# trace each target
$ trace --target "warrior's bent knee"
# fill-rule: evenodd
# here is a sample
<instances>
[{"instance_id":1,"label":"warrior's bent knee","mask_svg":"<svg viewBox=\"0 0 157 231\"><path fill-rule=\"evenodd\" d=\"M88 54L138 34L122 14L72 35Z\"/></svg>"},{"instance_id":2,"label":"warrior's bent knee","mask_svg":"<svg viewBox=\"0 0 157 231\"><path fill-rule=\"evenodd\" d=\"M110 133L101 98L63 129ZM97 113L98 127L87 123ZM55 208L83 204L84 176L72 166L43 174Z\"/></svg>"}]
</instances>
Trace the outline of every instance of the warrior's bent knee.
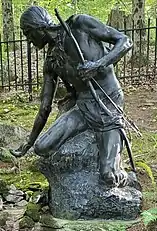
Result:
<instances>
[{"instance_id":1,"label":"warrior's bent knee","mask_svg":"<svg viewBox=\"0 0 157 231\"><path fill-rule=\"evenodd\" d=\"M37 140L34 145L34 151L37 155L43 155L43 149L41 146L41 145ZM41 153L42 153L42 154L41 154Z\"/></svg>"},{"instance_id":2,"label":"warrior's bent knee","mask_svg":"<svg viewBox=\"0 0 157 231\"><path fill-rule=\"evenodd\" d=\"M40 139L36 141L34 145L34 151L37 155L47 157L45 156L49 156L50 152L50 151L47 146L48 145L46 145L42 142L40 142Z\"/></svg>"}]
</instances>

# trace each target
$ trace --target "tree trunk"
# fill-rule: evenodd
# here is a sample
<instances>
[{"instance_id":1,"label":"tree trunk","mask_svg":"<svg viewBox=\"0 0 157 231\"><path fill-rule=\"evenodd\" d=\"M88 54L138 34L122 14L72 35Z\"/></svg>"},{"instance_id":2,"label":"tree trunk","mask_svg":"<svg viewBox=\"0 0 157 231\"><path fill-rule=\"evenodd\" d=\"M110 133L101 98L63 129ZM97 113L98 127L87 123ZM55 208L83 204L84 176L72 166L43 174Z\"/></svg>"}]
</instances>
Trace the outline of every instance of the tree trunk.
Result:
<instances>
[{"instance_id":1,"label":"tree trunk","mask_svg":"<svg viewBox=\"0 0 157 231\"><path fill-rule=\"evenodd\" d=\"M132 33L131 31L127 31L127 29L131 29L132 28L132 24L131 15L127 15L126 17L125 11L119 9L119 7L118 7L111 9L111 11L109 15L108 14L108 18L107 25L108 25L117 29L121 31L127 35L131 38L132 38ZM131 57L132 54L131 51L127 53L126 57L126 61L129 61Z\"/></svg>"},{"instance_id":2,"label":"tree trunk","mask_svg":"<svg viewBox=\"0 0 157 231\"><path fill-rule=\"evenodd\" d=\"M2 10L3 26L3 40L6 41L11 41L13 40L14 26L13 15L12 0L1 0L2 4Z\"/></svg>"},{"instance_id":3,"label":"tree trunk","mask_svg":"<svg viewBox=\"0 0 157 231\"><path fill-rule=\"evenodd\" d=\"M107 24L119 30L123 30L131 28L131 15L126 16L125 11L121 10L118 8L113 8L108 16L108 19ZM128 35L132 33L130 32L128 32Z\"/></svg>"},{"instance_id":4,"label":"tree trunk","mask_svg":"<svg viewBox=\"0 0 157 231\"><path fill-rule=\"evenodd\" d=\"M140 29L145 27L145 0L132 0L132 16L134 24L134 28L138 30L134 30L134 34L133 38L134 42L133 59L136 63L143 65L146 60L145 55L145 51L146 51L145 47L146 43L146 30L144 29L142 30Z\"/></svg>"}]
</instances>

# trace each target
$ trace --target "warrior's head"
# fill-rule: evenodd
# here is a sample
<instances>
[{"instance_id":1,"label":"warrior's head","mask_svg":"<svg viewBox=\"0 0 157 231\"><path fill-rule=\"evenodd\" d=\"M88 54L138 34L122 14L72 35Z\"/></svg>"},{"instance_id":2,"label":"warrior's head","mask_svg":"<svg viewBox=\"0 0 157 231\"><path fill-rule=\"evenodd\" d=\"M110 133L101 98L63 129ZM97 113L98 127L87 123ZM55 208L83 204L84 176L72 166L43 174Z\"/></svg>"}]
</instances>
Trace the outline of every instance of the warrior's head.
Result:
<instances>
[{"instance_id":1,"label":"warrior's head","mask_svg":"<svg viewBox=\"0 0 157 231\"><path fill-rule=\"evenodd\" d=\"M21 15L20 22L20 26L23 31L24 35L27 37L28 41L33 43L37 48L41 49L48 43L50 39L49 36L47 36L46 30L49 30L51 27L52 31L54 26L55 29L55 25L53 22L51 17L47 11L43 8L38 6L31 6ZM56 32L54 30L54 37L56 36ZM53 40L53 35L52 38Z\"/></svg>"}]
</instances>

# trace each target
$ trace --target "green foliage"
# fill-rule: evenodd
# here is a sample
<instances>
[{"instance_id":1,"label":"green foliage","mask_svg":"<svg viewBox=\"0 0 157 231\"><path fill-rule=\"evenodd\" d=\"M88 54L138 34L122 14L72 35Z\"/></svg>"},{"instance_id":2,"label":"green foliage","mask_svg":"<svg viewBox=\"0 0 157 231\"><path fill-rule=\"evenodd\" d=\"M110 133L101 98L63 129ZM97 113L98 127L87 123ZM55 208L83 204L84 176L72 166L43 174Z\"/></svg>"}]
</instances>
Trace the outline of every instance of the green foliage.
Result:
<instances>
[{"instance_id":1,"label":"green foliage","mask_svg":"<svg viewBox=\"0 0 157 231\"><path fill-rule=\"evenodd\" d=\"M54 8L58 8L61 14L65 18L69 17L71 14L80 13L84 13L92 15L97 17L103 21L103 22L107 21L107 18L109 13L112 8L116 6L130 14L131 10L131 7L132 1L128 0L124 1L112 0L106 0L105 2L102 0L85 0L87 1L79 0L74 0L76 1L70 0L40 0L36 2L36 4L46 8L53 17L53 18L56 22L56 18L54 16ZM19 20L20 16L24 10L34 2L35 1L25 0L12 0L13 4L14 14L14 19L15 25L19 25ZM154 15L155 13L155 8L157 4L155 0L147 0L146 3L146 13L150 15ZM0 12L2 15L2 10L0 7Z\"/></svg>"},{"instance_id":2,"label":"green foliage","mask_svg":"<svg viewBox=\"0 0 157 231\"><path fill-rule=\"evenodd\" d=\"M147 188L147 185L146 185L147 189L145 190L144 188L142 195L143 193L143 203L145 208L146 208L145 210L150 208L154 208L157 207L157 188L155 187L151 188L153 187L149 186ZM143 188L145 187L143 184Z\"/></svg>"},{"instance_id":3,"label":"green foliage","mask_svg":"<svg viewBox=\"0 0 157 231\"><path fill-rule=\"evenodd\" d=\"M130 0L123 1L115 0L85 0L87 1L79 0L40 0L36 1L30 0L12 0L13 9L14 15L14 23L16 35L19 36L20 18L21 15L24 11L27 8L35 2L35 4L43 7L47 9L50 14L55 22L55 23L59 23L54 14L54 8L57 8L64 19L68 18L71 15L77 13L83 13L95 16L103 22L106 23L108 19L108 16L111 10L112 9L116 7L124 11L125 11L126 15L129 14L132 10L132 1ZM153 26L155 22L155 21L157 5L156 0L148 0L145 2L145 6L146 18L151 18ZM0 23L1 29L2 27L2 7L0 7ZM153 30L150 31L152 37L154 38L155 35ZM2 6L1 1L3 0L0 0L0 6ZM2 53L2 54L5 59L5 54ZM2 29L1 30L0 32L2 32Z\"/></svg>"},{"instance_id":4,"label":"green foliage","mask_svg":"<svg viewBox=\"0 0 157 231\"><path fill-rule=\"evenodd\" d=\"M32 128L33 121L35 118L38 108L38 106L36 105L31 105L27 104L23 106L23 104L19 103L15 104L7 103L2 103L4 104L0 104L0 118L2 122L6 122L9 121L8 124L12 124L27 128L25 129L29 129L31 126Z\"/></svg>"},{"instance_id":5,"label":"green foliage","mask_svg":"<svg viewBox=\"0 0 157 231\"><path fill-rule=\"evenodd\" d=\"M142 133L142 138L137 138L133 133L132 138L132 149L136 156L138 156L136 160L137 161L142 161L147 162L154 159L151 159L152 157L156 158L156 153L155 153L157 145L157 134L152 132L141 131ZM150 157L151 155L151 158Z\"/></svg>"},{"instance_id":6,"label":"green foliage","mask_svg":"<svg viewBox=\"0 0 157 231\"><path fill-rule=\"evenodd\" d=\"M8 189L7 186L7 182L5 180L1 179L0 180L0 194L4 194L7 193Z\"/></svg>"},{"instance_id":7,"label":"green foliage","mask_svg":"<svg viewBox=\"0 0 157 231\"><path fill-rule=\"evenodd\" d=\"M8 149L3 147L0 147L0 161L7 163L16 163L16 158L12 155L10 153ZM1 168L0 171L1 173Z\"/></svg>"},{"instance_id":8,"label":"green foliage","mask_svg":"<svg viewBox=\"0 0 157 231\"><path fill-rule=\"evenodd\" d=\"M34 220L32 221L38 222L40 218L40 212L39 211L41 207L39 204L34 204L36 203L29 202L27 205L27 206L26 210L25 215L31 218L32 219Z\"/></svg>"},{"instance_id":9,"label":"green foliage","mask_svg":"<svg viewBox=\"0 0 157 231\"><path fill-rule=\"evenodd\" d=\"M34 172L30 171L28 167L24 168L24 167L22 167L23 169L18 172L14 173L1 173L1 178L7 182L9 184L13 184L18 188L24 191L29 192L30 188L32 189L32 187L37 188L38 190L46 188L48 185L48 183L45 177L38 171Z\"/></svg>"},{"instance_id":10,"label":"green foliage","mask_svg":"<svg viewBox=\"0 0 157 231\"><path fill-rule=\"evenodd\" d=\"M153 186L155 186L156 185L154 177L151 169L149 165L148 167L148 164L144 162L140 161L142 162L138 161L140 162L136 162L136 166L141 168L144 169L150 178Z\"/></svg>"},{"instance_id":11,"label":"green foliage","mask_svg":"<svg viewBox=\"0 0 157 231\"><path fill-rule=\"evenodd\" d=\"M3 97L1 97L0 104L0 118L3 123L11 124L20 126L29 130L32 128L33 124L35 118L39 108L40 102L38 101L35 103L30 103L28 98L30 96L22 91L17 91L19 92L12 92L7 95ZM56 117L57 112L54 111L49 117L48 121L45 127L45 129L53 123Z\"/></svg>"},{"instance_id":12,"label":"green foliage","mask_svg":"<svg viewBox=\"0 0 157 231\"><path fill-rule=\"evenodd\" d=\"M143 222L144 222L144 223L146 227L149 223L154 221L157 220L157 208L151 208L151 209L143 211L141 214Z\"/></svg>"}]
</instances>

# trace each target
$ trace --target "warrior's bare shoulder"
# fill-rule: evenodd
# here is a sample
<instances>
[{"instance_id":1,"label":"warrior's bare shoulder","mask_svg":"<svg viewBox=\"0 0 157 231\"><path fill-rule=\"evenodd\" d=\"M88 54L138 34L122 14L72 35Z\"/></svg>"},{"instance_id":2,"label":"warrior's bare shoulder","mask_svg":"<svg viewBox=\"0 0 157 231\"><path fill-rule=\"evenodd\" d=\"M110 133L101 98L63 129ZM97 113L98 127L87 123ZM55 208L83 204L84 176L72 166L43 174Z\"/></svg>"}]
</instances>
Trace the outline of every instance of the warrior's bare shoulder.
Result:
<instances>
[{"instance_id":1,"label":"warrior's bare shoulder","mask_svg":"<svg viewBox=\"0 0 157 231\"><path fill-rule=\"evenodd\" d=\"M105 25L98 20L98 19L86 14L77 14L70 16L66 21L69 25L73 25L74 30L76 27L76 29L81 28L79 29L83 28L82 29L86 27L93 27L97 26L101 24L102 26L102 24Z\"/></svg>"}]
</instances>

